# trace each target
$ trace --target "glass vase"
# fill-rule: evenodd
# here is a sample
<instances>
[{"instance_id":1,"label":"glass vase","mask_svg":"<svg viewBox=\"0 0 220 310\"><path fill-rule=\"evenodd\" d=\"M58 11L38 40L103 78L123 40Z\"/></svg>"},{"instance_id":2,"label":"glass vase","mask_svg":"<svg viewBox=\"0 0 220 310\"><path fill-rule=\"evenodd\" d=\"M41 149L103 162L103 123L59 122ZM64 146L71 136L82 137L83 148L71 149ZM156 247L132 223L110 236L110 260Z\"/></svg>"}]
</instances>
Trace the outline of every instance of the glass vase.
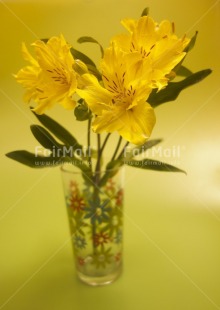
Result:
<instances>
[{"instance_id":1,"label":"glass vase","mask_svg":"<svg viewBox=\"0 0 220 310\"><path fill-rule=\"evenodd\" d=\"M122 271L123 211L123 198L124 194L123 187L123 168L115 170L103 171L97 173L93 176L89 177L82 172L71 165L62 166L61 170L64 187L65 198L69 223L77 275L81 281L93 286L109 284L118 278Z\"/></svg>"}]
</instances>

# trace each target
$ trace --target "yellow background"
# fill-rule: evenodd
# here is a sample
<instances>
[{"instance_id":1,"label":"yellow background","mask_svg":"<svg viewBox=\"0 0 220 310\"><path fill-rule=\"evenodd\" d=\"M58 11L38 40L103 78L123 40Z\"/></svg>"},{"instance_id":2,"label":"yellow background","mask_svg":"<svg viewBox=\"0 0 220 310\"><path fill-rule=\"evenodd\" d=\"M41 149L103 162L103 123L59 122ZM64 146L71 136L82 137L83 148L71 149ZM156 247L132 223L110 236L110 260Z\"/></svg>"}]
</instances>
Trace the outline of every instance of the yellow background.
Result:
<instances>
[{"instance_id":1,"label":"yellow background","mask_svg":"<svg viewBox=\"0 0 220 310\"><path fill-rule=\"evenodd\" d=\"M4 1L0 0L0 47L1 168L0 245L0 308L5 310L72 309L82 310L93 309L116 310L120 309L179 310L209 310L220 309L220 127L219 121L220 109L220 35L220 1L208 0L163 1L157 0L72 0ZM175 22L177 35L186 33L190 37L199 29L198 41L193 51L187 57L185 64L193 71L209 68L213 69L213 74L201 83L184 91L176 101L156 108L157 122L152 138L164 138L162 146L163 158L157 153L157 159L164 160L187 171L187 175L143 171L126 168L125 192L125 221L124 272L122 277L110 287L90 288L80 283L75 277L65 206L59 169L32 170L5 157L4 153L17 149L27 149L33 152L36 143L28 127L36 121L22 101L23 91L11 75L25 65L20 50L22 40L29 44L39 38L45 38L63 33L66 39L98 62L99 54L97 46L86 44L81 46L75 42L78 37L86 35L93 36L106 47L112 36L123 31L119 21L126 17L138 18L145 6L150 6L151 15L156 20L168 19ZM60 107L56 107L48 113L63 124L80 139L84 140L83 126L73 121L72 113L65 111ZM180 148L180 156L167 156L168 150Z\"/></svg>"}]
</instances>

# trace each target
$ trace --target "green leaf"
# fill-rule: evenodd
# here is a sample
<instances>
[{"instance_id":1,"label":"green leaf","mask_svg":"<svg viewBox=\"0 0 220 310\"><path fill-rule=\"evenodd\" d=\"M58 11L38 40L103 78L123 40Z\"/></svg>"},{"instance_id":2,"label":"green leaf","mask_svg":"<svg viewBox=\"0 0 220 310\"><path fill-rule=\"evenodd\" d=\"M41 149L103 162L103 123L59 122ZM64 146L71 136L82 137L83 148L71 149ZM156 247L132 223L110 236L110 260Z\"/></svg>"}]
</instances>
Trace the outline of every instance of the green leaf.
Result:
<instances>
[{"instance_id":1,"label":"green leaf","mask_svg":"<svg viewBox=\"0 0 220 310\"><path fill-rule=\"evenodd\" d=\"M149 159L146 159L142 160L133 160L125 161L125 164L132 167L139 168L147 170L151 170L167 172L181 172L186 173L185 171L178 168L174 166L170 165L166 163L155 160Z\"/></svg>"},{"instance_id":2,"label":"green leaf","mask_svg":"<svg viewBox=\"0 0 220 310\"><path fill-rule=\"evenodd\" d=\"M31 125L31 130L34 136L40 144L46 148L47 149L53 150L55 148L59 148L59 149L63 147L64 145L61 144L56 141L53 137L46 129L41 126L37 125Z\"/></svg>"},{"instance_id":3,"label":"green leaf","mask_svg":"<svg viewBox=\"0 0 220 310\"><path fill-rule=\"evenodd\" d=\"M45 44L50 40L48 38L43 38L39 40L43 41Z\"/></svg>"},{"instance_id":4,"label":"green leaf","mask_svg":"<svg viewBox=\"0 0 220 310\"><path fill-rule=\"evenodd\" d=\"M102 76L99 71L96 67L89 64L87 64L87 69L88 67L89 72L96 76L99 81L102 80Z\"/></svg>"},{"instance_id":5,"label":"green leaf","mask_svg":"<svg viewBox=\"0 0 220 310\"><path fill-rule=\"evenodd\" d=\"M180 76L187 77L193 74L193 72L189 70L189 69L184 66L181 65L176 72L177 75Z\"/></svg>"},{"instance_id":6,"label":"green leaf","mask_svg":"<svg viewBox=\"0 0 220 310\"><path fill-rule=\"evenodd\" d=\"M194 36L191 38L190 42L186 47L184 50L184 52L188 53L188 52L192 50L196 42L197 37L198 33L198 31L196 31Z\"/></svg>"},{"instance_id":7,"label":"green leaf","mask_svg":"<svg viewBox=\"0 0 220 310\"><path fill-rule=\"evenodd\" d=\"M85 180L91 180L92 178L92 174L90 168L83 163L82 161L75 158L73 159L68 158L70 157L57 157L52 154L48 157L44 156L40 156L36 154L29 152L25 150L18 150L16 151L10 152L6 154L7 157L27 166L31 168L41 168L56 167L59 165L63 165L64 163L68 163L74 165L79 168L82 172Z\"/></svg>"},{"instance_id":8,"label":"green leaf","mask_svg":"<svg viewBox=\"0 0 220 310\"><path fill-rule=\"evenodd\" d=\"M38 120L52 133L61 141L67 146L71 146L74 149L82 149L82 147L77 141L70 133L69 131L68 131L57 122L48 116L44 114L40 115L36 114L32 109L32 111Z\"/></svg>"},{"instance_id":9,"label":"green leaf","mask_svg":"<svg viewBox=\"0 0 220 310\"><path fill-rule=\"evenodd\" d=\"M77 140L64 128L61 125L45 114L39 115L32 111L39 121L48 129L60 140L66 145L63 146L59 144L56 144L57 147L65 148L65 152L63 152L65 156L62 157L52 158L56 161L61 160L61 164L65 162L69 162L77 167L87 175L87 177L91 177L91 170L82 160L78 159L74 156L74 151L78 150L82 150L82 146L78 144ZM46 141L42 139L46 138L41 136L38 129L37 135L36 132L36 127L35 129L35 134L41 142L44 143L44 146L48 145L53 146L52 141L53 141L54 144L56 142L55 138L54 140ZM62 156L61 152L57 152L57 155L61 155ZM68 147L70 148L66 148L66 146Z\"/></svg>"},{"instance_id":10,"label":"green leaf","mask_svg":"<svg viewBox=\"0 0 220 310\"><path fill-rule=\"evenodd\" d=\"M205 78L212 72L210 69L206 69L195 73L191 75L183 80L179 82L170 82L165 89L161 89L158 93L157 90L153 90L148 99L147 102L151 104L152 107L156 107L161 104L167 102L175 100L178 96L182 90L197 83L201 81Z\"/></svg>"},{"instance_id":11,"label":"green leaf","mask_svg":"<svg viewBox=\"0 0 220 310\"><path fill-rule=\"evenodd\" d=\"M96 76L98 79L99 80L103 79L99 71L96 67L95 63L86 55L79 51L73 48L70 49L70 50L74 58L77 59L81 60L85 65L86 63L87 69L88 67L89 72Z\"/></svg>"},{"instance_id":12,"label":"green leaf","mask_svg":"<svg viewBox=\"0 0 220 310\"><path fill-rule=\"evenodd\" d=\"M152 139L139 146L129 149L131 150L126 149L125 156L125 160L130 159L141 154L147 150L158 144L162 142L162 139Z\"/></svg>"},{"instance_id":13,"label":"green leaf","mask_svg":"<svg viewBox=\"0 0 220 310\"><path fill-rule=\"evenodd\" d=\"M79 43L93 43L98 44L100 48L101 55L103 58L104 53L104 50L102 46L98 41L91 37L87 36L82 36L84 37L80 37L77 41Z\"/></svg>"},{"instance_id":14,"label":"green leaf","mask_svg":"<svg viewBox=\"0 0 220 310\"><path fill-rule=\"evenodd\" d=\"M179 70L182 65L182 64L184 61L188 52L192 50L196 42L197 37L198 33L197 31L194 36L191 39L189 43L184 50L184 51L186 54L184 58L179 62L173 70L175 72L179 75L181 75L177 73L179 73Z\"/></svg>"},{"instance_id":15,"label":"green leaf","mask_svg":"<svg viewBox=\"0 0 220 310\"><path fill-rule=\"evenodd\" d=\"M141 15L141 17L144 16L148 16L149 14L149 8L148 7L144 9Z\"/></svg>"},{"instance_id":16,"label":"green leaf","mask_svg":"<svg viewBox=\"0 0 220 310\"><path fill-rule=\"evenodd\" d=\"M123 159L118 159L111 161L107 164L106 169L106 171L111 170L111 171L119 169L122 165L123 165L124 161Z\"/></svg>"},{"instance_id":17,"label":"green leaf","mask_svg":"<svg viewBox=\"0 0 220 310\"><path fill-rule=\"evenodd\" d=\"M88 120L91 116L91 112L88 107L85 103L85 101L80 99L78 102L78 104L74 110L74 115L75 115L77 120L79 121L83 121Z\"/></svg>"},{"instance_id":18,"label":"green leaf","mask_svg":"<svg viewBox=\"0 0 220 310\"><path fill-rule=\"evenodd\" d=\"M69 161L62 158L56 158L53 156L46 157L44 156L38 156L25 150L19 150L11 152L10 152L6 154L7 157L16 161L29 167L34 168L42 168L46 167L57 166L62 164L66 161Z\"/></svg>"},{"instance_id":19,"label":"green leaf","mask_svg":"<svg viewBox=\"0 0 220 310\"><path fill-rule=\"evenodd\" d=\"M87 65L91 65L92 67L96 67L95 63L86 55L83 53L77 50L72 47L70 50L71 53L75 59L79 59Z\"/></svg>"}]
</instances>

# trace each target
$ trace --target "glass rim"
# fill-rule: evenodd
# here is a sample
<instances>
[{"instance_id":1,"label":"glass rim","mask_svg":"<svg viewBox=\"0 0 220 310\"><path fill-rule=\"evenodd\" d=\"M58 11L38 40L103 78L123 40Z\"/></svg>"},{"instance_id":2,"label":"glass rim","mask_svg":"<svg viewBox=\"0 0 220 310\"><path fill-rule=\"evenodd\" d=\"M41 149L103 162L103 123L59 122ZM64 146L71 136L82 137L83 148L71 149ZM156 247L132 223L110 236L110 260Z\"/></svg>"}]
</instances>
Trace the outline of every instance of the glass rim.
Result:
<instances>
[{"instance_id":1,"label":"glass rim","mask_svg":"<svg viewBox=\"0 0 220 310\"><path fill-rule=\"evenodd\" d=\"M85 173L86 175L86 172L85 172L79 168L74 165L70 163L65 163L60 166L60 169L62 173L76 174L80 174ZM111 169L101 169L97 171L91 171L94 176L95 173L100 174L98 173L102 174L106 172L117 171L121 170L125 167L124 166L123 164L122 166L113 168Z\"/></svg>"}]
</instances>

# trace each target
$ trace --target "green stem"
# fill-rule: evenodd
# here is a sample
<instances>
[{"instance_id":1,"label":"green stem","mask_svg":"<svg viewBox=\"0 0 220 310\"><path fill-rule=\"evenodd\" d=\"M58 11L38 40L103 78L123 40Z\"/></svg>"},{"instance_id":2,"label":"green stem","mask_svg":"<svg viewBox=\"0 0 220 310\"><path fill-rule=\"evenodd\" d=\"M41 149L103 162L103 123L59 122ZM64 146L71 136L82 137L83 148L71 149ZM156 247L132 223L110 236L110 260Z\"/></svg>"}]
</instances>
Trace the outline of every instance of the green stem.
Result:
<instances>
[{"instance_id":1,"label":"green stem","mask_svg":"<svg viewBox=\"0 0 220 310\"><path fill-rule=\"evenodd\" d=\"M96 175L99 170L100 172L100 166L102 154L106 145L107 142L111 134L112 133L108 133L105 138L104 142L103 143L101 147L101 143L98 138L98 156L96 166L95 173Z\"/></svg>"},{"instance_id":2,"label":"green stem","mask_svg":"<svg viewBox=\"0 0 220 310\"><path fill-rule=\"evenodd\" d=\"M108 133L106 136L101 149L101 154L102 154L106 144L111 134L112 133Z\"/></svg>"},{"instance_id":3,"label":"green stem","mask_svg":"<svg viewBox=\"0 0 220 310\"><path fill-rule=\"evenodd\" d=\"M97 149L98 154L97 155L97 159L95 171L95 179L96 181L96 176L98 172L100 172L101 155L101 138L100 134L97 134L97 147L98 151ZM99 183L94 182L97 184Z\"/></svg>"},{"instance_id":4,"label":"green stem","mask_svg":"<svg viewBox=\"0 0 220 310\"><path fill-rule=\"evenodd\" d=\"M126 148L129 144L131 142L126 142L126 143L121 152L118 156L116 160L120 159L123 155Z\"/></svg>"},{"instance_id":5,"label":"green stem","mask_svg":"<svg viewBox=\"0 0 220 310\"><path fill-rule=\"evenodd\" d=\"M88 158L88 162L89 166L91 169L92 171L92 166L91 151L90 149L91 145L91 118L88 119L88 124L87 139L87 146Z\"/></svg>"},{"instance_id":6,"label":"green stem","mask_svg":"<svg viewBox=\"0 0 220 310\"><path fill-rule=\"evenodd\" d=\"M94 221L92 221L92 237L93 253L95 256L96 252L96 246L95 242L96 228L96 222ZM93 201L94 201L98 200L96 198L98 194L99 196L98 190L95 184L94 186L93 197ZM95 217L95 214L94 215Z\"/></svg>"},{"instance_id":7,"label":"green stem","mask_svg":"<svg viewBox=\"0 0 220 310\"><path fill-rule=\"evenodd\" d=\"M122 137L120 135L118 142L114 153L111 160L112 162L114 160L116 156L122 141Z\"/></svg>"},{"instance_id":8,"label":"green stem","mask_svg":"<svg viewBox=\"0 0 220 310\"><path fill-rule=\"evenodd\" d=\"M119 147L121 143L121 139L119 139L118 144L116 148L116 150L114 154L114 157L112 157L112 160L108 163L107 168L105 174L104 174L99 182L99 186L101 187L106 184L107 180L111 177L112 173L112 169L116 169L120 167L124 164L123 159L124 152L129 143L127 141L122 150L116 159L115 158L116 155ZM113 164L116 163L116 165ZM118 164L117 162L118 160Z\"/></svg>"},{"instance_id":9,"label":"green stem","mask_svg":"<svg viewBox=\"0 0 220 310\"><path fill-rule=\"evenodd\" d=\"M97 134L97 150L98 154L97 155L97 160L95 169L94 174L94 183L93 188L94 186L93 197L93 201L98 201L97 198L98 194L99 196L99 191L98 186L100 175L100 169L101 151L101 138L100 134ZM92 234L93 250L94 255L96 252L95 238L96 232L96 225L95 221L93 222L92 223ZM99 208L98 204L96 207L97 208Z\"/></svg>"},{"instance_id":10,"label":"green stem","mask_svg":"<svg viewBox=\"0 0 220 310\"><path fill-rule=\"evenodd\" d=\"M101 147L101 138L99 133L97 136L97 145L98 153L96 165L94 175L94 183L93 200L96 201L100 201L97 198L99 194L99 189L98 185L100 180L100 174L101 176L100 167L101 159L103 151L110 136L110 132L109 134L107 134L103 143ZM93 252L95 255L96 251L96 247L94 238L96 234L96 229L97 229L95 221L92 224L92 229L93 247ZM101 206L97 206L98 209Z\"/></svg>"}]
</instances>

